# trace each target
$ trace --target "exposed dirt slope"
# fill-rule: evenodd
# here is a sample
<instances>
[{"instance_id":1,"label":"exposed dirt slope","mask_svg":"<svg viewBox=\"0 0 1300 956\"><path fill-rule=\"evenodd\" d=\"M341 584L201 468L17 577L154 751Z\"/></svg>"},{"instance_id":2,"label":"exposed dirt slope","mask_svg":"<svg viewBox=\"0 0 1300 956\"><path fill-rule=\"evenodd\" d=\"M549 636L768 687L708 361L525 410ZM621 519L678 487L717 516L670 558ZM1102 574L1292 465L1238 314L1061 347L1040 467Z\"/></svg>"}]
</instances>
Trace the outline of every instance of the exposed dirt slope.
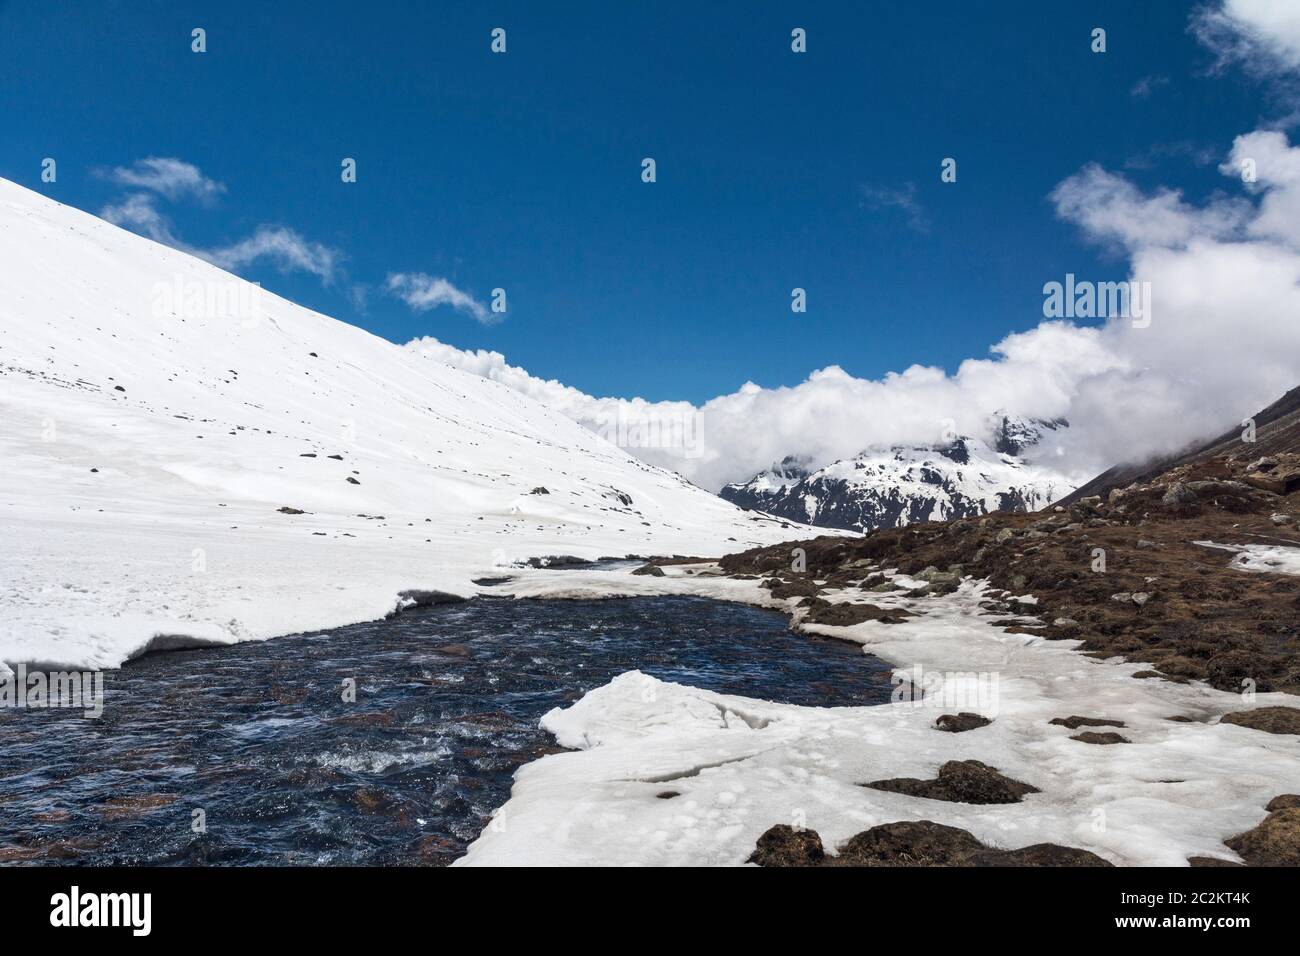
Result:
<instances>
[{"instance_id":1,"label":"exposed dirt slope","mask_svg":"<svg viewBox=\"0 0 1300 956\"><path fill-rule=\"evenodd\" d=\"M1235 426L1219 436L1176 455L1141 463L1122 464L1112 467L1058 502L1067 505L1090 495L1108 495L1111 489L1126 486L1135 482L1151 482L1163 473L1179 466L1222 456L1251 459L1284 453L1300 454L1300 385L1254 416L1256 440L1252 443L1243 441L1244 427Z\"/></svg>"},{"instance_id":2,"label":"exposed dirt slope","mask_svg":"<svg viewBox=\"0 0 1300 956\"><path fill-rule=\"evenodd\" d=\"M1112 490L1105 499L1093 495L1039 514L1006 514L878 531L860 539L828 538L751 550L721 559L727 573L771 575L783 593L807 593L806 603L815 603L819 580L832 588L862 578L866 564L891 567L941 583L966 574L986 579L1007 592L995 608L1041 616L1042 626L1022 629L1051 638L1078 638L1087 652L1151 663L1141 675L1178 681L1201 679L1220 689L1236 691L1249 679L1258 691L1300 691L1300 575L1237 569L1234 551L1205 547L1193 542L1300 548L1300 488L1278 493L1288 485L1280 478L1300 471L1300 454L1279 454L1260 460L1214 457L1179 466L1151 481ZM792 572L792 547L806 550L806 573ZM1037 604L1015 600L1031 594Z\"/></svg>"}]
</instances>

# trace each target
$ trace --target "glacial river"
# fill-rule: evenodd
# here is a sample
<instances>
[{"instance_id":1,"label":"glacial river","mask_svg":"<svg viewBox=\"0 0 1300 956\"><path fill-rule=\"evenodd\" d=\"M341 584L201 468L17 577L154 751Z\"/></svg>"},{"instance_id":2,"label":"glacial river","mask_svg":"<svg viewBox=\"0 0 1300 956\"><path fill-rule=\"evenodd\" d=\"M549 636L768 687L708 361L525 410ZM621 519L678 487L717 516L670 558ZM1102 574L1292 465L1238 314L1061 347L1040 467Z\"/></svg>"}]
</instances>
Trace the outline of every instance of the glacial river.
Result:
<instances>
[{"instance_id":1,"label":"glacial river","mask_svg":"<svg viewBox=\"0 0 1300 956\"><path fill-rule=\"evenodd\" d=\"M548 709L569 704L623 671L639 669L661 679L751 697L808 705L839 706L877 703L889 699L889 668L852 644L792 634L779 613L698 598L663 597L593 601L483 600L411 611L388 620L255 643L150 655L107 674L103 716L88 720L78 711L0 711L0 864L445 864L460 855L509 795L513 772L524 763L558 749L537 723Z\"/></svg>"}]
</instances>

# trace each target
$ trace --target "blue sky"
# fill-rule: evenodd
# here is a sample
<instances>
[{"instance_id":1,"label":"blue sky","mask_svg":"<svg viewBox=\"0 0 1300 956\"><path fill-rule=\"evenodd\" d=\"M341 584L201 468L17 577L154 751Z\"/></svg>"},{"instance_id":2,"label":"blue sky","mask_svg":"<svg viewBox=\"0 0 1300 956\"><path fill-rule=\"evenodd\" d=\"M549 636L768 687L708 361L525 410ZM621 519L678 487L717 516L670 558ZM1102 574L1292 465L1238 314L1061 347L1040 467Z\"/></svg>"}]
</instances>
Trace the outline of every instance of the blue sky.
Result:
<instances>
[{"instance_id":1,"label":"blue sky","mask_svg":"<svg viewBox=\"0 0 1300 956\"><path fill-rule=\"evenodd\" d=\"M1048 193L1090 161L1123 173L1139 186L1174 185L1198 203L1225 186L1217 167L1235 136L1261 122L1271 108L1259 86L1240 74L1209 76L1213 56L1186 30L1193 6L1174 3L653 3L133 3L0 3L0 175L91 212L122 201L133 190L103 173L151 157L174 157L194 165L225 191L151 200L188 246L226 248L266 225L283 226L341 256L330 280L255 258L238 271L282 295L400 342L426 334L458 347L501 350L511 362L594 394L702 401L752 380L766 387L795 384L831 363L868 379L921 362L950 369L1006 336L1042 321L1042 284L1070 273L1122 279L1128 264L1057 218ZM503 321L488 325L449 305L418 312L382 288L391 272L439 276L483 304L502 286L510 307ZM808 289L808 313L790 313L790 288ZM489 52L491 28L506 28L508 53ZM340 182L341 158L357 158L358 182ZM791 53L790 30L807 29L808 53ZM58 159L57 183L40 182L42 158ZM1107 29L1107 53L1090 52L1090 30ZM207 53L190 52L191 28L207 30ZM957 183L939 181L944 157L958 160ZM656 158L658 182L641 182L641 159Z\"/></svg>"}]
</instances>

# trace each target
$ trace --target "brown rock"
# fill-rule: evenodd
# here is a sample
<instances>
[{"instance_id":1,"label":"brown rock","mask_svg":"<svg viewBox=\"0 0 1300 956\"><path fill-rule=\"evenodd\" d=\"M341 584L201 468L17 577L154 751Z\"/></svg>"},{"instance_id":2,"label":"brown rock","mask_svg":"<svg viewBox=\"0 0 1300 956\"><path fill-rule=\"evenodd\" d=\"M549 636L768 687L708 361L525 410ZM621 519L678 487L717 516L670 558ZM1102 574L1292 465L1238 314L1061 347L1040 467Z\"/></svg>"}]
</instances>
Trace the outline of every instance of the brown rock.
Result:
<instances>
[{"instance_id":1,"label":"brown rock","mask_svg":"<svg viewBox=\"0 0 1300 956\"><path fill-rule=\"evenodd\" d=\"M1250 728L1276 734L1300 734L1300 709L1281 706L1268 706L1230 713L1223 716L1221 722Z\"/></svg>"},{"instance_id":2,"label":"brown rock","mask_svg":"<svg viewBox=\"0 0 1300 956\"><path fill-rule=\"evenodd\" d=\"M1275 670L1274 664L1266 656L1256 652L1239 649L1216 655L1205 663L1206 681L1217 689L1232 692L1242 690L1244 680L1255 681L1255 689L1261 692L1269 692L1274 689L1273 684L1265 675Z\"/></svg>"},{"instance_id":3,"label":"brown rock","mask_svg":"<svg viewBox=\"0 0 1300 956\"><path fill-rule=\"evenodd\" d=\"M1039 844L1012 850L1002 850L985 846L968 831L927 821L886 823L854 836L841 847L836 856L825 858L824 865L838 866L1111 866L1104 859L1085 850L1048 844Z\"/></svg>"},{"instance_id":4,"label":"brown rock","mask_svg":"<svg viewBox=\"0 0 1300 956\"><path fill-rule=\"evenodd\" d=\"M1278 810L1294 808L1300 807L1300 795L1294 794L1284 794L1273 798L1267 805L1265 809L1270 812Z\"/></svg>"},{"instance_id":5,"label":"brown rock","mask_svg":"<svg viewBox=\"0 0 1300 956\"><path fill-rule=\"evenodd\" d=\"M988 725L992 722L990 719L974 713L963 712L956 714L949 714L941 715L935 722L937 728L942 731L957 733L964 732Z\"/></svg>"},{"instance_id":6,"label":"brown rock","mask_svg":"<svg viewBox=\"0 0 1300 956\"><path fill-rule=\"evenodd\" d=\"M803 829L797 830L787 825L775 825L759 837L754 853L748 858L747 862L769 867L788 866L809 866L821 863L825 855L820 836L814 831Z\"/></svg>"},{"instance_id":7,"label":"brown rock","mask_svg":"<svg viewBox=\"0 0 1300 956\"><path fill-rule=\"evenodd\" d=\"M353 792L352 799L355 806L361 811L371 813L376 812L384 808L389 802L386 796L378 790L362 787Z\"/></svg>"},{"instance_id":8,"label":"brown rock","mask_svg":"<svg viewBox=\"0 0 1300 956\"><path fill-rule=\"evenodd\" d=\"M1250 866L1300 866L1300 808L1290 807L1271 812L1257 827L1225 841L1226 845L1238 853Z\"/></svg>"},{"instance_id":9,"label":"brown rock","mask_svg":"<svg viewBox=\"0 0 1300 956\"><path fill-rule=\"evenodd\" d=\"M1280 495L1285 495L1300 487L1300 470L1292 468L1267 472L1255 472L1245 475L1241 480L1252 486Z\"/></svg>"},{"instance_id":10,"label":"brown rock","mask_svg":"<svg viewBox=\"0 0 1300 956\"><path fill-rule=\"evenodd\" d=\"M141 816L147 813L174 803L178 798L176 794L159 793L136 796L125 796L110 798L100 805L99 810L106 819L128 819Z\"/></svg>"},{"instance_id":11,"label":"brown rock","mask_svg":"<svg viewBox=\"0 0 1300 956\"><path fill-rule=\"evenodd\" d=\"M1080 848L1068 847L1047 843L1041 843L1013 850L986 850L972 857L967 865L979 866L1050 867L1112 867L1111 863L1098 855Z\"/></svg>"},{"instance_id":12,"label":"brown rock","mask_svg":"<svg viewBox=\"0 0 1300 956\"><path fill-rule=\"evenodd\" d=\"M779 599L786 599L794 597L814 596L818 593L819 589L813 580L797 579L793 581L784 581L774 578L764 582L763 586L769 588L773 597Z\"/></svg>"},{"instance_id":13,"label":"brown rock","mask_svg":"<svg viewBox=\"0 0 1300 956\"><path fill-rule=\"evenodd\" d=\"M844 866L932 866L961 865L964 860L986 848L968 831L927 821L902 821L876 826L849 839L828 863Z\"/></svg>"},{"instance_id":14,"label":"brown rock","mask_svg":"<svg viewBox=\"0 0 1300 956\"><path fill-rule=\"evenodd\" d=\"M1126 743L1131 743L1128 739L1119 734L1112 732L1084 732L1073 736L1070 739L1090 744L1107 745Z\"/></svg>"},{"instance_id":15,"label":"brown rock","mask_svg":"<svg viewBox=\"0 0 1300 956\"><path fill-rule=\"evenodd\" d=\"M416 851L421 863L428 865L446 865L452 862L462 851L461 847L449 839L434 835L430 835L422 838L417 845Z\"/></svg>"},{"instance_id":16,"label":"brown rock","mask_svg":"<svg viewBox=\"0 0 1300 956\"><path fill-rule=\"evenodd\" d=\"M1085 726L1090 727L1102 726L1125 727L1124 722L1111 719L1080 716L1072 716L1067 718L1055 718L1049 721L1050 724L1064 726L1072 730Z\"/></svg>"},{"instance_id":17,"label":"brown rock","mask_svg":"<svg viewBox=\"0 0 1300 956\"><path fill-rule=\"evenodd\" d=\"M913 778L897 778L881 780L863 785L874 789L945 801L975 804L1003 804L1020 802L1024 795L1039 792L1038 788L999 774L996 769L976 760L950 761L942 765L935 780L924 780Z\"/></svg>"},{"instance_id":18,"label":"brown rock","mask_svg":"<svg viewBox=\"0 0 1300 956\"><path fill-rule=\"evenodd\" d=\"M898 623L913 615L909 611L898 609L884 609L872 604L847 602L835 603L819 598L812 598L807 616L805 620L810 623L832 626L851 626L872 620L887 624Z\"/></svg>"}]
</instances>

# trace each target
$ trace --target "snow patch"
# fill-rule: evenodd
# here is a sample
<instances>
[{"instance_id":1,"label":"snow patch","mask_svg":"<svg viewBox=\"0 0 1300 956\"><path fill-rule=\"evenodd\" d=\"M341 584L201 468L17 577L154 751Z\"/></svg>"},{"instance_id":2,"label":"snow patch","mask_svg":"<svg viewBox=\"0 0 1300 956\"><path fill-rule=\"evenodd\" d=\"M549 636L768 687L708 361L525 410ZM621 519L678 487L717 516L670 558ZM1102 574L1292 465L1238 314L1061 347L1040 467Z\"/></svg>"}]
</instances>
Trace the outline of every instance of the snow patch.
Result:
<instances>
[{"instance_id":1,"label":"snow patch","mask_svg":"<svg viewBox=\"0 0 1300 956\"><path fill-rule=\"evenodd\" d=\"M1274 545L1225 545L1207 541L1195 541L1197 545L1236 552L1236 556L1229 562L1229 567L1243 571L1278 573L1300 575L1300 548Z\"/></svg>"},{"instance_id":2,"label":"snow patch","mask_svg":"<svg viewBox=\"0 0 1300 956\"><path fill-rule=\"evenodd\" d=\"M933 722L946 708L908 702L849 708L811 708L747 699L656 680L637 671L627 672L568 707L547 713L542 725L574 752L549 755L518 770L510 799L458 865L734 865L744 863L762 832L779 823L815 828L830 847L880 822L925 819L969 830L989 845L1010 849L1044 841L1082 847L1120 864L1182 866L1190 855L1235 858L1221 841L1260 822L1268 799L1300 788L1294 738L1216 722L1224 713L1243 709L1242 698L1201 685L1132 679L1143 664L1092 660L1072 650L1078 643L1005 632L980 606L988 585L969 580L955 594L917 601L891 593L852 594L877 605L908 608L921 615L891 626L871 621L851 628L809 627L812 632L853 640L910 675L922 671L943 676L938 693L963 687L972 675L997 675L997 697L987 726L961 734L938 732ZM943 762L976 758L1042 790L1016 804L985 806L944 802L865 788L862 783L897 776L933 777ZM702 594L774 604L754 582L678 574L637 582L635 590ZM1049 721L1074 714L1122 720L1128 744L1098 746L1070 739L1075 732ZM1300 699L1287 694L1259 694L1256 705L1298 706ZM533 574L522 588L534 596L546 596L546 580ZM574 572L592 592L600 589L599 576Z\"/></svg>"}]
</instances>

